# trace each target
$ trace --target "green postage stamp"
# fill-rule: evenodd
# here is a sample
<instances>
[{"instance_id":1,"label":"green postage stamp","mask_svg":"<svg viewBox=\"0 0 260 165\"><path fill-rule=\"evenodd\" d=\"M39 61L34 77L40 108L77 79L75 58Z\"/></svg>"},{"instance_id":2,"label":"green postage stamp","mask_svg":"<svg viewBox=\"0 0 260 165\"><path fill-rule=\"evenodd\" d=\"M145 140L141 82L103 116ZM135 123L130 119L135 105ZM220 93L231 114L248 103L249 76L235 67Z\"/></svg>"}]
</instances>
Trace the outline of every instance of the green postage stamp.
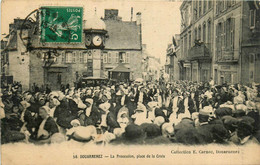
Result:
<instances>
[{"instance_id":1,"label":"green postage stamp","mask_svg":"<svg viewBox=\"0 0 260 165\"><path fill-rule=\"evenodd\" d=\"M73 43L77 43L82 41L82 33L83 11L83 7L73 7L47 6L43 6L45 7L41 7L41 19L40 23L41 31L41 42L53 42L66 43L70 42Z\"/></svg>"}]
</instances>

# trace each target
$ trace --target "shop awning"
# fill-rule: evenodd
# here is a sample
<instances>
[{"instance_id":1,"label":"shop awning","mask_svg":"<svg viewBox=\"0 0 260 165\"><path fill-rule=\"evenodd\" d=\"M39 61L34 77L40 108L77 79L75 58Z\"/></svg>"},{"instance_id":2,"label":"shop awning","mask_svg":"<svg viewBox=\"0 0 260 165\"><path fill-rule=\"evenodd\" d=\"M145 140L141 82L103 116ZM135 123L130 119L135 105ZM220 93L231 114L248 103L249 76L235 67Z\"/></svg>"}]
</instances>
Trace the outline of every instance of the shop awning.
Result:
<instances>
[{"instance_id":1,"label":"shop awning","mask_svg":"<svg viewBox=\"0 0 260 165\"><path fill-rule=\"evenodd\" d=\"M111 70L109 71L112 72L131 72L131 70L130 69L125 67L123 63L120 63L118 66Z\"/></svg>"}]
</instances>

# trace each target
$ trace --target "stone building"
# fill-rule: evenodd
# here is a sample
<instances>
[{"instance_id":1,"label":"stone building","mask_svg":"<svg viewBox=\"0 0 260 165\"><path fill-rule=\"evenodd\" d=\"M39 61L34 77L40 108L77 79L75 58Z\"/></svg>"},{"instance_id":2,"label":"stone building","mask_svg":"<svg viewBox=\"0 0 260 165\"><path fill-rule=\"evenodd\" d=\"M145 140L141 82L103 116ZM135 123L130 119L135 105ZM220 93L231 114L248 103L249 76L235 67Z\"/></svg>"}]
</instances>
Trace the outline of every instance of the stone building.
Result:
<instances>
[{"instance_id":1,"label":"stone building","mask_svg":"<svg viewBox=\"0 0 260 165\"><path fill-rule=\"evenodd\" d=\"M108 77L108 71L114 69L120 63L122 63L126 69L129 69L130 75L130 79L133 80L137 78L142 78L142 42L141 19L141 13L136 13L136 21L123 21L118 15L118 10L105 10L105 16L103 20L106 26L108 33L108 38L106 42L106 45L103 51L103 57L104 73L105 77Z\"/></svg>"},{"instance_id":2,"label":"stone building","mask_svg":"<svg viewBox=\"0 0 260 165\"><path fill-rule=\"evenodd\" d=\"M257 72L259 69L259 26L259 2L255 1L242 1L232 0L224 1L210 0L208 1L184 1L180 8L182 19L180 39L180 56L178 57L180 73L184 76L179 78L181 79L195 81L208 81L212 77L217 85L225 83L229 84L254 82L260 82L260 78Z\"/></svg>"},{"instance_id":3,"label":"stone building","mask_svg":"<svg viewBox=\"0 0 260 165\"><path fill-rule=\"evenodd\" d=\"M249 82L253 82L260 83L260 73L259 75L260 67L260 6L259 2L255 1L251 1L249 2L243 2L242 5L242 14L243 12L242 19L242 33L241 54L241 82L245 84Z\"/></svg>"},{"instance_id":4,"label":"stone building","mask_svg":"<svg viewBox=\"0 0 260 165\"><path fill-rule=\"evenodd\" d=\"M161 65L160 58L157 58L153 56L148 56L148 77L147 81L153 81L153 82L157 80L158 81L160 77L160 73Z\"/></svg>"},{"instance_id":5,"label":"stone building","mask_svg":"<svg viewBox=\"0 0 260 165\"><path fill-rule=\"evenodd\" d=\"M213 40L214 44L213 52L214 52L213 64L213 68L214 72L213 72L215 83L220 84L226 83L231 84L238 83L241 78L240 67L242 62L240 58L242 53L240 52L241 48L242 26L242 1L215 1L214 10L214 29L215 39Z\"/></svg>"},{"instance_id":6,"label":"stone building","mask_svg":"<svg viewBox=\"0 0 260 165\"><path fill-rule=\"evenodd\" d=\"M182 17L182 21L180 38L180 48L181 56L179 60L181 73L183 74L183 79L193 81L209 81L211 74L211 68L212 48L213 16L213 6L212 1L184 1L180 8L181 13Z\"/></svg>"},{"instance_id":7,"label":"stone building","mask_svg":"<svg viewBox=\"0 0 260 165\"><path fill-rule=\"evenodd\" d=\"M31 88L34 83L40 86L48 85L53 90L61 89L59 86L68 84L72 86L83 77L103 78L108 77L108 71L118 66L120 62L124 64L131 74L129 79L132 80L136 78L141 77L142 73L141 66L142 52L141 13L137 13L137 21L127 22L114 18L118 16L110 13L118 13L118 10L105 10L105 17L103 20L94 15L93 18L87 20L83 20L82 38L82 42L74 43L65 43L43 42L41 40L38 20L34 21L18 19L15 19L13 24L10 24L10 28L9 43L6 48L9 54L9 74L12 75L14 80L21 82L25 90ZM92 43L92 47L88 47L89 36L91 36L91 42L95 36L101 37L102 43L99 47Z\"/></svg>"}]
</instances>

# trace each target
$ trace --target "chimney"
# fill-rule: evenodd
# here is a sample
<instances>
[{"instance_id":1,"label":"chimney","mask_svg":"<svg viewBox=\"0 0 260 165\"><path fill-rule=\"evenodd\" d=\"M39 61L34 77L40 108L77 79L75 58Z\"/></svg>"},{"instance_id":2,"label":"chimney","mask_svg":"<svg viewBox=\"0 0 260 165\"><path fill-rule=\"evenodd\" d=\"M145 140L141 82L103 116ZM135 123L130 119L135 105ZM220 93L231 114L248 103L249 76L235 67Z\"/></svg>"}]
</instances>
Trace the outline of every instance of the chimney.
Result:
<instances>
[{"instance_id":1,"label":"chimney","mask_svg":"<svg viewBox=\"0 0 260 165\"><path fill-rule=\"evenodd\" d=\"M139 13L136 13L136 24L139 25L141 24L141 12L137 12Z\"/></svg>"},{"instance_id":2,"label":"chimney","mask_svg":"<svg viewBox=\"0 0 260 165\"><path fill-rule=\"evenodd\" d=\"M131 7L131 21L132 23L133 15L133 7Z\"/></svg>"},{"instance_id":3,"label":"chimney","mask_svg":"<svg viewBox=\"0 0 260 165\"><path fill-rule=\"evenodd\" d=\"M103 19L107 20L109 19L112 20L117 20L118 18L118 9L105 9L105 18Z\"/></svg>"}]
</instances>

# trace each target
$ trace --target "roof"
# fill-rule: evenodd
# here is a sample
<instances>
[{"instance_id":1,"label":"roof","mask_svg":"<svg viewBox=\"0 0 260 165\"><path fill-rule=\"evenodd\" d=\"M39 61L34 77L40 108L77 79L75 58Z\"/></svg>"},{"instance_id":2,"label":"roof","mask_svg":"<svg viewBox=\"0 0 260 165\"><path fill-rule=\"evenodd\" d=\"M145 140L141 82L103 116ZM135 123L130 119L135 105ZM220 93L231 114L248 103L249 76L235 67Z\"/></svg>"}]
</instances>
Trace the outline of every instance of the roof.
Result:
<instances>
[{"instance_id":1,"label":"roof","mask_svg":"<svg viewBox=\"0 0 260 165\"><path fill-rule=\"evenodd\" d=\"M96 29L101 30L106 30L106 26L104 22L104 21L97 17L96 13L93 17L85 21L85 25L84 29L93 29L98 30Z\"/></svg>"},{"instance_id":2,"label":"roof","mask_svg":"<svg viewBox=\"0 0 260 165\"><path fill-rule=\"evenodd\" d=\"M104 21L106 25L106 29L108 32L108 38L106 41L105 49L141 49L142 44L141 41L141 25L136 25L136 22L129 22L114 20L104 20Z\"/></svg>"},{"instance_id":3,"label":"roof","mask_svg":"<svg viewBox=\"0 0 260 165\"><path fill-rule=\"evenodd\" d=\"M123 65L125 64L120 63L118 66L111 70L109 71L114 72L131 72L130 69L127 68Z\"/></svg>"}]
</instances>

